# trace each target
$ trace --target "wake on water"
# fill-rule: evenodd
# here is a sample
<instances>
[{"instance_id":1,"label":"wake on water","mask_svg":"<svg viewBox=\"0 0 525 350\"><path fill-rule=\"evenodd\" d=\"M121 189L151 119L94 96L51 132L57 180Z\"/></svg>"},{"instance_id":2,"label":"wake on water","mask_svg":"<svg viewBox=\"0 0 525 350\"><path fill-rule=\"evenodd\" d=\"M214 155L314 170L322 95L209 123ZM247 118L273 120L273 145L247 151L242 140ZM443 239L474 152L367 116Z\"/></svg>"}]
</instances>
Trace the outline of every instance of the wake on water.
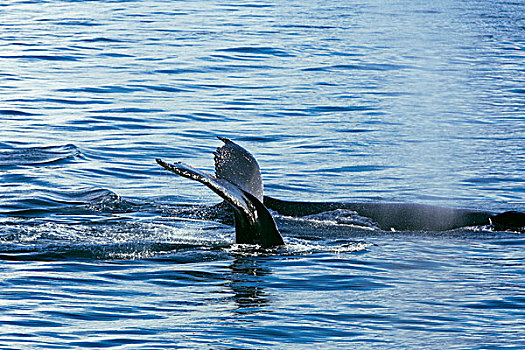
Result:
<instances>
[{"instance_id":1,"label":"wake on water","mask_svg":"<svg viewBox=\"0 0 525 350\"><path fill-rule=\"evenodd\" d=\"M201 259L219 259L225 255L261 255L273 254L288 255L327 252L343 253L365 250L372 244L366 239L374 236L392 234L381 230L374 221L351 210L339 209L298 217L288 216L272 212L284 236L286 247L271 249L233 243L232 212L226 205L209 206L158 202L138 203L124 199L110 190L97 188L53 189L30 186L25 188L23 183L5 187L0 207L0 258L8 260L99 259L122 259L163 258L181 261L197 261ZM7 149L0 152L0 168L3 172L2 176L12 182L18 180L9 177L19 167L32 167L53 166L63 162L73 161L82 155L79 148L73 145ZM443 233L421 232L405 232L400 234L469 237L511 233L497 233L490 227L472 227Z\"/></svg>"}]
</instances>

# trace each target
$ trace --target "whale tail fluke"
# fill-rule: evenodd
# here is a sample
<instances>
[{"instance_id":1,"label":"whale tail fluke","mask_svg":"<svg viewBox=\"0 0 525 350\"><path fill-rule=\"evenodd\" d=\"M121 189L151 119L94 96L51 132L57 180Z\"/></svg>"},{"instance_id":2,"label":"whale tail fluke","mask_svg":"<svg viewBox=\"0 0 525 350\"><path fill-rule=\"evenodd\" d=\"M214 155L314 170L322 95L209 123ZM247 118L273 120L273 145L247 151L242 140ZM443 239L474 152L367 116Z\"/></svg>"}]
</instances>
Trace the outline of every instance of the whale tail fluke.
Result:
<instances>
[{"instance_id":1,"label":"whale tail fluke","mask_svg":"<svg viewBox=\"0 0 525 350\"><path fill-rule=\"evenodd\" d=\"M219 138L225 144L214 153L216 176L210 175L181 162L170 164L156 158L157 163L167 170L181 176L200 182L208 187L231 205L234 211L236 238L236 243L243 244L257 244L264 248L268 248L283 245L284 242L268 209L262 204L263 198L263 186L259 167L254 157L247 151L229 139Z\"/></svg>"}]
</instances>

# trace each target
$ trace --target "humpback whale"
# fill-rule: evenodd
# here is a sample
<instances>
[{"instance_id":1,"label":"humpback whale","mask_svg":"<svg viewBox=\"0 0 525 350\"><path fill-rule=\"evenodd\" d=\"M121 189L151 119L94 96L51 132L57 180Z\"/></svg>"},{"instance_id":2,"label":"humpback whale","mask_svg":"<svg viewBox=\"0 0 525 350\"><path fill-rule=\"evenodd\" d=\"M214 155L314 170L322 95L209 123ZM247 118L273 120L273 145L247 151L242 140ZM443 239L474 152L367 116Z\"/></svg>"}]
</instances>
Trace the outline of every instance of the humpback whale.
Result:
<instances>
[{"instance_id":1,"label":"humpback whale","mask_svg":"<svg viewBox=\"0 0 525 350\"><path fill-rule=\"evenodd\" d=\"M283 239L268 208L282 215L298 217L342 209L350 210L361 216L369 218L382 230L413 231L443 231L472 226L490 226L497 230L508 230L525 232L525 213L510 211L498 214L486 211L448 208L428 205L399 203L349 203L331 202L325 203L284 201L263 195L263 186L260 168L255 158L246 150L227 138L218 137L224 144L214 152L215 175L207 174L181 162L170 164L156 158L157 163L167 170L176 174L202 183L224 199L233 210L236 240L240 244L257 244L264 248L269 248L284 245Z\"/></svg>"}]
</instances>

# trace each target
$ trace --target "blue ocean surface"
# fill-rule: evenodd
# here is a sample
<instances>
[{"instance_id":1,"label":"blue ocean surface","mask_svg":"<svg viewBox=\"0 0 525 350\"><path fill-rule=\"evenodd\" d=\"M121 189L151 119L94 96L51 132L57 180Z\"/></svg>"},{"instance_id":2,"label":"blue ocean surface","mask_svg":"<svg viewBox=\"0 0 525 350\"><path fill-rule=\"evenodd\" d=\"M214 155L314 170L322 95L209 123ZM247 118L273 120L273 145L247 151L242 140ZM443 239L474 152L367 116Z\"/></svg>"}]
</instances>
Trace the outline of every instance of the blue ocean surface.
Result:
<instances>
[{"instance_id":1,"label":"blue ocean surface","mask_svg":"<svg viewBox=\"0 0 525 350\"><path fill-rule=\"evenodd\" d=\"M345 221L342 212L295 218L275 214L287 247L267 250L235 244L232 224L199 215L201 209L221 201L204 186L166 172L154 160L181 161L213 173L213 152L220 143L216 136L229 137L250 151L260 163L267 195L289 201L402 202L491 211L525 211L525 2L517 0L413 1L324 1L8 0L0 5L0 349L525 349L525 237L522 233L475 226L444 232L392 232Z\"/></svg>"}]
</instances>

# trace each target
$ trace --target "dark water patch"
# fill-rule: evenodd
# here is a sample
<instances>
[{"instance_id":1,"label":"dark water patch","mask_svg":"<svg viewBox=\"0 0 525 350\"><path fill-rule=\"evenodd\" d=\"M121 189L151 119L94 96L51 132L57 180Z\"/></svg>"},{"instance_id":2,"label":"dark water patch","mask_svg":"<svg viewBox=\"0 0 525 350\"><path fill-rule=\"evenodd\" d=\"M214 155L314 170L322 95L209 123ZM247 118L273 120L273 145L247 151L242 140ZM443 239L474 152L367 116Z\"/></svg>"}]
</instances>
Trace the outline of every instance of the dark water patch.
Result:
<instances>
[{"instance_id":1,"label":"dark water patch","mask_svg":"<svg viewBox=\"0 0 525 350\"><path fill-rule=\"evenodd\" d=\"M54 18L41 18L36 20L36 21L41 22L53 22L54 25L77 26L95 26L100 24L87 19L65 18L58 20Z\"/></svg>"},{"instance_id":2,"label":"dark water patch","mask_svg":"<svg viewBox=\"0 0 525 350\"><path fill-rule=\"evenodd\" d=\"M155 108L146 109L148 108L128 107L125 107L121 108L108 109L98 110L93 110L88 112L91 113L108 113L112 114L114 113L118 114L123 113L127 113L134 114L132 113L142 114L163 112L165 110L161 109Z\"/></svg>"},{"instance_id":3,"label":"dark water patch","mask_svg":"<svg viewBox=\"0 0 525 350\"><path fill-rule=\"evenodd\" d=\"M288 290L295 290L299 291L307 289L308 290L314 290L320 286L323 286L321 290L332 291L349 290L370 291L387 288L394 288L394 286L378 281L374 281L374 279L366 276L358 276L354 275L350 276L336 276L338 275L323 276L315 275L317 276L312 276L300 278L288 279L282 278L279 284L280 288Z\"/></svg>"},{"instance_id":4,"label":"dark water patch","mask_svg":"<svg viewBox=\"0 0 525 350\"><path fill-rule=\"evenodd\" d=\"M519 310L525 310L525 303L523 303L523 300L513 300L509 301L505 300L498 300L486 300L482 302L478 302L463 304L463 307L471 309L483 310L484 309L494 310L495 309L508 310L514 314L525 314L525 311L516 311Z\"/></svg>"},{"instance_id":5,"label":"dark water patch","mask_svg":"<svg viewBox=\"0 0 525 350\"><path fill-rule=\"evenodd\" d=\"M221 273L202 271L184 271L186 270L178 271L176 270L168 272L164 271L159 273L157 272L148 272L147 275L136 275L133 277L142 280L147 279L149 284L150 283L161 286L183 286L198 285L203 283L218 284L222 284L225 278L225 276Z\"/></svg>"},{"instance_id":6,"label":"dark water patch","mask_svg":"<svg viewBox=\"0 0 525 350\"><path fill-rule=\"evenodd\" d=\"M95 131L101 132L108 131L112 131L121 130L121 128L115 125L111 125L102 120L96 120L87 118L83 120L74 120L70 121L64 126L57 127L57 129L62 129L62 130L82 132Z\"/></svg>"},{"instance_id":7,"label":"dark water patch","mask_svg":"<svg viewBox=\"0 0 525 350\"><path fill-rule=\"evenodd\" d=\"M244 55L219 55L217 54L209 56L213 58L213 61L223 61L221 60L228 61L253 61L257 60L261 61L265 58L263 57L252 56ZM224 68L215 68L216 70L220 70Z\"/></svg>"},{"instance_id":8,"label":"dark water patch","mask_svg":"<svg viewBox=\"0 0 525 350\"><path fill-rule=\"evenodd\" d=\"M73 61L77 61L83 57L74 56L62 55L2 55L0 58L11 59L17 59L28 60L35 61L33 60L48 61L58 61L58 62L62 61L69 62Z\"/></svg>"},{"instance_id":9,"label":"dark water patch","mask_svg":"<svg viewBox=\"0 0 525 350\"><path fill-rule=\"evenodd\" d=\"M81 204L80 202L72 201L64 201L46 193L42 194L34 191L38 193L33 193L24 197L19 197L10 201L3 201L0 207L0 214L5 215L21 217L38 217L48 215L58 210L62 211L67 206Z\"/></svg>"},{"instance_id":10,"label":"dark water patch","mask_svg":"<svg viewBox=\"0 0 525 350\"><path fill-rule=\"evenodd\" d=\"M170 16L185 16L189 14L190 13L183 11L171 10L165 9L167 10L162 9L164 10L155 11L151 13L155 15Z\"/></svg>"},{"instance_id":11,"label":"dark water patch","mask_svg":"<svg viewBox=\"0 0 525 350\"><path fill-rule=\"evenodd\" d=\"M381 171L390 169L392 168L388 166L374 165L355 165L353 166L343 166L336 168L331 168L321 169L318 171L327 172L342 173L349 172L353 173L358 172L370 172Z\"/></svg>"},{"instance_id":12,"label":"dark water patch","mask_svg":"<svg viewBox=\"0 0 525 350\"><path fill-rule=\"evenodd\" d=\"M175 86L173 86L153 85L137 85L138 87L149 90L163 92L184 92L189 91L184 89L173 87Z\"/></svg>"},{"instance_id":13,"label":"dark water patch","mask_svg":"<svg viewBox=\"0 0 525 350\"><path fill-rule=\"evenodd\" d=\"M4 72L0 72L0 77L2 77L6 79L7 80L13 79L17 77L17 75L15 74L8 73Z\"/></svg>"},{"instance_id":14,"label":"dark water patch","mask_svg":"<svg viewBox=\"0 0 525 350\"><path fill-rule=\"evenodd\" d=\"M303 110L292 110L276 111L275 114L279 116L290 117L303 117L308 115L307 109Z\"/></svg>"},{"instance_id":15,"label":"dark water patch","mask_svg":"<svg viewBox=\"0 0 525 350\"><path fill-rule=\"evenodd\" d=\"M87 309L78 310L77 312L56 310L42 311L42 315L56 319L71 320L81 320L86 321L90 320L109 321L127 320L140 319L163 319L166 317L155 315L151 313L147 314L141 312L135 308L129 307L124 307L114 306L116 307L109 308L91 307ZM129 343L138 343L132 341Z\"/></svg>"},{"instance_id":16,"label":"dark water patch","mask_svg":"<svg viewBox=\"0 0 525 350\"><path fill-rule=\"evenodd\" d=\"M482 178L476 177L462 180L466 183L479 184L492 184L496 183L515 182L525 182L525 179L508 178L500 177L496 177L490 176L492 177L484 177Z\"/></svg>"},{"instance_id":17,"label":"dark water patch","mask_svg":"<svg viewBox=\"0 0 525 350\"><path fill-rule=\"evenodd\" d=\"M314 113L321 113L342 112L363 111L369 111L374 110L374 108L370 106L333 106L327 105L325 106L314 106L307 109L307 111Z\"/></svg>"},{"instance_id":18,"label":"dark water patch","mask_svg":"<svg viewBox=\"0 0 525 350\"><path fill-rule=\"evenodd\" d=\"M113 115L93 116L88 119L89 120L81 121L89 123L92 122L100 123L107 122L105 123L111 122L115 122L122 123L127 125L130 123L138 123L145 122L140 118L136 117L126 116L128 112L129 113L135 113L137 112L133 112L123 111L124 115L125 116L117 115ZM120 127L117 123L116 125L112 125L116 128ZM108 111L103 111L103 113L108 113ZM111 113L117 112L112 110ZM139 114L143 112L138 112Z\"/></svg>"},{"instance_id":19,"label":"dark water patch","mask_svg":"<svg viewBox=\"0 0 525 350\"><path fill-rule=\"evenodd\" d=\"M54 164L70 159L76 158L81 155L80 151L75 145L69 144L68 145L58 146L36 147L11 149L7 151L0 151L0 168L4 167L23 166L32 166Z\"/></svg>"},{"instance_id":20,"label":"dark water patch","mask_svg":"<svg viewBox=\"0 0 525 350\"><path fill-rule=\"evenodd\" d=\"M344 129L334 129L334 131L344 133L365 133L372 132L376 132L379 130L369 129L358 129L350 128L346 128Z\"/></svg>"},{"instance_id":21,"label":"dark water patch","mask_svg":"<svg viewBox=\"0 0 525 350\"><path fill-rule=\"evenodd\" d=\"M248 90L265 90L272 87L271 86L249 85L236 85L214 84L202 84L198 85L194 85L194 87L192 90L204 89L208 90L209 89L215 90L216 89L220 90L223 89ZM233 104L238 103L239 105L243 101L235 101L235 99L230 100L226 103ZM252 100L247 102L246 100L247 104L258 105L263 104ZM219 109L219 107L215 109Z\"/></svg>"},{"instance_id":22,"label":"dark water patch","mask_svg":"<svg viewBox=\"0 0 525 350\"><path fill-rule=\"evenodd\" d=\"M411 68L410 66L404 65L391 64L381 63L368 63L364 64L351 64L335 65L320 67L302 68L303 71L326 71L349 70L375 71L391 71L407 69Z\"/></svg>"},{"instance_id":23,"label":"dark water patch","mask_svg":"<svg viewBox=\"0 0 525 350\"><path fill-rule=\"evenodd\" d=\"M285 135L274 136L270 135L265 136L261 135L246 135L239 138L246 142L259 142L263 143L280 141L284 141L291 138Z\"/></svg>"},{"instance_id":24,"label":"dark water patch","mask_svg":"<svg viewBox=\"0 0 525 350\"><path fill-rule=\"evenodd\" d=\"M172 69L159 69L154 71L154 73L169 74L189 74L202 73L206 71L204 69L186 68L174 68Z\"/></svg>"},{"instance_id":25,"label":"dark water patch","mask_svg":"<svg viewBox=\"0 0 525 350\"><path fill-rule=\"evenodd\" d=\"M331 53L330 54L334 56L349 57L360 57L365 56L364 54L355 52L351 52L335 51L331 51Z\"/></svg>"},{"instance_id":26,"label":"dark water patch","mask_svg":"<svg viewBox=\"0 0 525 350\"><path fill-rule=\"evenodd\" d=\"M182 118L197 121L203 122L222 121L227 120L225 119L231 120L231 117L227 117L221 114L211 113L204 113L200 112L202 113L195 113L191 115L183 116L179 116Z\"/></svg>"},{"instance_id":27,"label":"dark water patch","mask_svg":"<svg viewBox=\"0 0 525 350\"><path fill-rule=\"evenodd\" d=\"M230 64L228 65L211 67L207 67L206 70L208 72L220 72L225 71L223 72L237 73L244 72L250 70L263 70L265 71L281 69L285 69L284 67L274 66L275 65L255 64Z\"/></svg>"},{"instance_id":28,"label":"dark water patch","mask_svg":"<svg viewBox=\"0 0 525 350\"><path fill-rule=\"evenodd\" d=\"M414 95L413 93L404 92L396 91L363 91L362 94L371 95L383 96L392 97L399 97L403 96Z\"/></svg>"},{"instance_id":29,"label":"dark water patch","mask_svg":"<svg viewBox=\"0 0 525 350\"><path fill-rule=\"evenodd\" d=\"M105 43L122 43L127 41L125 41L120 39L116 39L107 37L93 37L95 38L91 38L79 39L75 41L94 43L100 43L98 42Z\"/></svg>"},{"instance_id":30,"label":"dark water patch","mask_svg":"<svg viewBox=\"0 0 525 350\"><path fill-rule=\"evenodd\" d=\"M98 348L110 348L126 346L138 345L148 343L152 343L151 340L145 340L142 338L131 338L127 337L129 338L108 339L96 341L72 341L69 343L73 346L83 348L91 348L89 349ZM159 342L153 342L157 344Z\"/></svg>"},{"instance_id":31,"label":"dark water patch","mask_svg":"<svg viewBox=\"0 0 525 350\"><path fill-rule=\"evenodd\" d=\"M28 328L49 328L62 327L63 323L45 320L34 318L25 318L27 319L13 320L6 320L0 321L0 324L3 324L7 326L30 327Z\"/></svg>"},{"instance_id":32,"label":"dark water patch","mask_svg":"<svg viewBox=\"0 0 525 350\"><path fill-rule=\"evenodd\" d=\"M217 49L217 51L222 52L227 52L247 54L264 55L270 56L285 57L291 57L295 56L286 51L270 47L257 47L242 46L238 47L220 49Z\"/></svg>"},{"instance_id":33,"label":"dark water patch","mask_svg":"<svg viewBox=\"0 0 525 350\"><path fill-rule=\"evenodd\" d=\"M519 236L514 239L509 238L505 239L499 239L491 242L491 244L497 245L505 247L520 247L525 246L525 239L523 236ZM525 261L525 257L523 258L518 258L511 260L507 260L507 263L510 264L514 261L516 264L520 264L524 259Z\"/></svg>"},{"instance_id":34,"label":"dark water patch","mask_svg":"<svg viewBox=\"0 0 525 350\"><path fill-rule=\"evenodd\" d=\"M110 176L117 177L123 179L133 179L137 180L147 178L152 175L149 170L139 169L135 169L123 167L104 167L106 168L92 170L91 174L94 176L98 175L102 177L106 176ZM136 127L139 129L142 127L138 126ZM130 128L129 126L126 128Z\"/></svg>"},{"instance_id":35,"label":"dark water patch","mask_svg":"<svg viewBox=\"0 0 525 350\"><path fill-rule=\"evenodd\" d=\"M37 114L24 111L7 109L1 109L0 111L0 115L11 116L34 116L39 114Z\"/></svg>"},{"instance_id":36,"label":"dark water patch","mask_svg":"<svg viewBox=\"0 0 525 350\"><path fill-rule=\"evenodd\" d=\"M271 8L276 6L274 4L250 3L240 3L238 4L224 4L221 6L232 7L237 7L256 8Z\"/></svg>"},{"instance_id":37,"label":"dark water patch","mask_svg":"<svg viewBox=\"0 0 525 350\"><path fill-rule=\"evenodd\" d=\"M47 98L43 99L36 100L36 101L56 104L65 105L87 105L106 104L110 104L113 102L103 99L77 99L51 98Z\"/></svg>"},{"instance_id":38,"label":"dark water patch","mask_svg":"<svg viewBox=\"0 0 525 350\"><path fill-rule=\"evenodd\" d=\"M65 88L55 90L61 92L71 92L76 93L81 92L99 94L117 94L133 92L139 91L143 91L145 89L138 87L134 87L115 85L107 85L109 86L92 87L70 88Z\"/></svg>"},{"instance_id":39,"label":"dark water patch","mask_svg":"<svg viewBox=\"0 0 525 350\"><path fill-rule=\"evenodd\" d=\"M323 25L303 24L279 24L281 25L277 25L277 27L281 28L285 28L304 29L335 29L338 27L332 26Z\"/></svg>"},{"instance_id":40,"label":"dark water patch","mask_svg":"<svg viewBox=\"0 0 525 350\"><path fill-rule=\"evenodd\" d=\"M133 58L137 56L135 56L130 54L126 54L114 52L106 52L98 54L98 56L116 58Z\"/></svg>"}]
</instances>

